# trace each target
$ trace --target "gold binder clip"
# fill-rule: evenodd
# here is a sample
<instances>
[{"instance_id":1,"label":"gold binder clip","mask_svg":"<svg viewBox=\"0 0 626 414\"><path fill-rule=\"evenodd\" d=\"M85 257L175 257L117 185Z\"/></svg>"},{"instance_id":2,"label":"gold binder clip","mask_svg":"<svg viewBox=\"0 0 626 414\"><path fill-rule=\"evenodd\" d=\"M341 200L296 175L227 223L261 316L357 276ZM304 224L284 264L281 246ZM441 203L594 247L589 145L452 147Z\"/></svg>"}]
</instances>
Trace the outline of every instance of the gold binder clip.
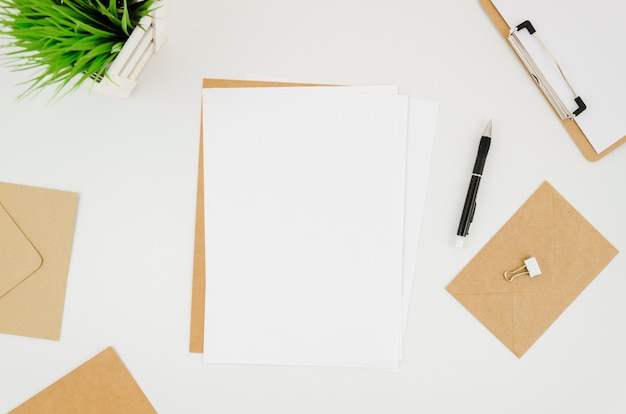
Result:
<instances>
[{"instance_id":1,"label":"gold binder clip","mask_svg":"<svg viewBox=\"0 0 626 414\"><path fill-rule=\"evenodd\" d=\"M523 275L528 275L532 278L536 276L541 275L541 271L537 261L535 257L532 256L525 260L524 261L524 265L517 269L512 271L505 271L504 276L505 280L509 281L509 282L513 280L517 277Z\"/></svg>"}]
</instances>

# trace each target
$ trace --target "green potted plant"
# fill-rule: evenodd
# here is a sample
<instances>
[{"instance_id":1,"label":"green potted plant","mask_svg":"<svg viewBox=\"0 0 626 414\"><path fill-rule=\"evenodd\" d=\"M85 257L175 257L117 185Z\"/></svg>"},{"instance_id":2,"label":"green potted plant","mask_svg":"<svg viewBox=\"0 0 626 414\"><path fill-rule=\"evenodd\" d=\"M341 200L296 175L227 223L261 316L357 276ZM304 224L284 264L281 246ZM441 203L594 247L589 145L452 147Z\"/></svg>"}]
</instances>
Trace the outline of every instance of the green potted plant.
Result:
<instances>
[{"instance_id":1,"label":"green potted plant","mask_svg":"<svg viewBox=\"0 0 626 414\"><path fill-rule=\"evenodd\" d=\"M136 78L148 59L160 46L164 37L162 17L156 14L162 12L162 3L158 0L0 0L0 35L5 41L2 46L5 53L3 63L15 71L27 71L31 77L25 82L26 89L18 98L33 95L48 87L54 87L53 99L57 99L75 90L84 83L90 81L96 89L104 93L120 96L128 96L136 84Z\"/></svg>"}]
</instances>

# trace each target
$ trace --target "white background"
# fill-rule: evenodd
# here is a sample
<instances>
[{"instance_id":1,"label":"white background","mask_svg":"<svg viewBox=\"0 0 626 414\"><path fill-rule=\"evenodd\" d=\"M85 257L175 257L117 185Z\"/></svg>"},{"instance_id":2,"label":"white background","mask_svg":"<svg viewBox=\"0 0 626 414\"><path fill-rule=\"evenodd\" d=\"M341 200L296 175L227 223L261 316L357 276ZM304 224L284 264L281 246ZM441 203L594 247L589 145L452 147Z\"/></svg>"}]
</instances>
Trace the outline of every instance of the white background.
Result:
<instances>
[{"instance_id":1,"label":"white background","mask_svg":"<svg viewBox=\"0 0 626 414\"><path fill-rule=\"evenodd\" d=\"M521 359L517 358L444 290L447 284L544 180L548 181L620 250L626 247L626 148L620 148L595 164L585 160L477 0L319 0L312 2L277 0L179 0L168 4L169 33L165 44L147 65L131 98L122 100L80 90L54 106L47 106L45 96L15 104L24 75L0 68L0 181L75 191L81 195L60 342L0 334L0 413L13 408L110 345L114 347L159 413L555 413L623 413L626 409L626 299L626 256L621 252ZM264 74L283 79L334 84L398 84L401 93L441 103L404 356L399 373L360 369L210 365L188 349L201 87L202 77L247 78L249 74ZM494 119L493 140L470 237L461 251L455 247L455 234L479 139L489 117Z\"/></svg>"}]
</instances>

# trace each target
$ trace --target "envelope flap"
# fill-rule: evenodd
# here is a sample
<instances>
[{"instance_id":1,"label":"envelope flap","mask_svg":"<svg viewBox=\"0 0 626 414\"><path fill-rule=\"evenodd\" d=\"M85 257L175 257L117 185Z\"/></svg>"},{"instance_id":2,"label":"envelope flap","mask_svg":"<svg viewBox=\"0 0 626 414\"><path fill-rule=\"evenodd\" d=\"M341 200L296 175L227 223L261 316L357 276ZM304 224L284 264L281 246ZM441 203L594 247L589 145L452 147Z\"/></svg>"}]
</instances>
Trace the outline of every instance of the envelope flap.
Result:
<instances>
[{"instance_id":1,"label":"envelope flap","mask_svg":"<svg viewBox=\"0 0 626 414\"><path fill-rule=\"evenodd\" d=\"M554 271L559 290L568 296L576 296L583 291L586 287L616 255L618 251L604 236L558 193L554 190L555 216L555 232L559 235L558 240L554 247L554 255L556 263Z\"/></svg>"},{"instance_id":2,"label":"envelope flap","mask_svg":"<svg viewBox=\"0 0 626 414\"><path fill-rule=\"evenodd\" d=\"M554 219L554 200L551 186L545 182L528 200L503 226L448 286L448 292L458 295L481 294L511 294L517 292L533 293L553 287L556 282L552 276L554 264L554 240L555 236ZM532 256L536 258L541 270L541 275L531 278L524 274L510 282L504 278L504 272L518 270L524 273L524 261Z\"/></svg>"},{"instance_id":3,"label":"envelope flap","mask_svg":"<svg viewBox=\"0 0 626 414\"><path fill-rule=\"evenodd\" d=\"M0 298L36 271L42 264L43 259L35 247L22 231L18 225L0 202Z\"/></svg>"}]
</instances>

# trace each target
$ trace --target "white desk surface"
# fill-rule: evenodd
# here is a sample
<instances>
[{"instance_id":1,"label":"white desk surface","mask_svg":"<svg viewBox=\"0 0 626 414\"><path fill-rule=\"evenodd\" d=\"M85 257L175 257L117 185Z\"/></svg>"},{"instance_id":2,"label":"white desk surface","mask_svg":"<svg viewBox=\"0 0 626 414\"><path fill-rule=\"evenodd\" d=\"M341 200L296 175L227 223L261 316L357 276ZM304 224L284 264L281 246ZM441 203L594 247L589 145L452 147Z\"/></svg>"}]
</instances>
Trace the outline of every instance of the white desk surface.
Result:
<instances>
[{"instance_id":1,"label":"white desk surface","mask_svg":"<svg viewBox=\"0 0 626 414\"><path fill-rule=\"evenodd\" d=\"M448 283L542 182L546 179L620 250L626 250L626 148L620 148L595 164L585 160L477 1L388 0L384 1L318 0L314 2L233 0L227 1L186 0L168 3L169 34L161 51L148 63L131 98L120 100L81 90L50 107L44 98L14 103L23 75L0 68L0 181L80 192L79 208L60 342L0 334L0 413L10 410L108 346L114 347L159 413L626 413L626 299L626 252L620 253L520 360L513 355L444 289ZM397 84L401 92L441 103L404 356L399 373L372 370L298 367L209 365L188 351L201 85L202 77L246 79L255 73L290 80L336 84ZM480 135L488 119L493 117L494 133L471 236L461 250L455 248L455 233Z\"/></svg>"}]
</instances>

